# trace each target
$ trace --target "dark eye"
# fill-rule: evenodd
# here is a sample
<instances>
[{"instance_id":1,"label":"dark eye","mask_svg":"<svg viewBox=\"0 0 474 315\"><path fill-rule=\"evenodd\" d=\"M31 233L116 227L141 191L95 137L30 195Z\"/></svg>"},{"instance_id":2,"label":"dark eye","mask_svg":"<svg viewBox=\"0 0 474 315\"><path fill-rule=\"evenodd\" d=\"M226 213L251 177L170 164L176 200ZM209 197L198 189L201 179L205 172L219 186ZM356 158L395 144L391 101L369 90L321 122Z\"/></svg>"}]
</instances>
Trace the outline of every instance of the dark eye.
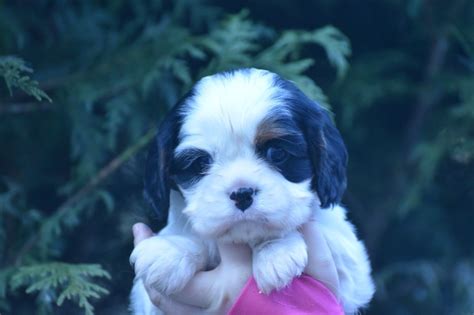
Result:
<instances>
[{"instance_id":1,"label":"dark eye","mask_svg":"<svg viewBox=\"0 0 474 315\"><path fill-rule=\"evenodd\" d=\"M208 155L203 155L205 156L200 156L193 161L187 169L191 172L197 175L203 175L208 169L211 163L211 157Z\"/></svg>"},{"instance_id":2,"label":"dark eye","mask_svg":"<svg viewBox=\"0 0 474 315\"><path fill-rule=\"evenodd\" d=\"M207 172L210 167L212 160L211 156L205 151L192 149L187 151L179 156L175 161L173 167L171 171L173 177L176 182L184 187L188 187L194 183L202 177Z\"/></svg>"},{"instance_id":3,"label":"dark eye","mask_svg":"<svg viewBox=\"0 0 474 315\"><path fill-rule=\"evenodd\" d=\"M270 162L276 164L281 164L285 162L289 157L289 153L285 150L281 148L275 147L269 147L267 150L266 155L266 159Z\"/></svg>"}]
</instances>

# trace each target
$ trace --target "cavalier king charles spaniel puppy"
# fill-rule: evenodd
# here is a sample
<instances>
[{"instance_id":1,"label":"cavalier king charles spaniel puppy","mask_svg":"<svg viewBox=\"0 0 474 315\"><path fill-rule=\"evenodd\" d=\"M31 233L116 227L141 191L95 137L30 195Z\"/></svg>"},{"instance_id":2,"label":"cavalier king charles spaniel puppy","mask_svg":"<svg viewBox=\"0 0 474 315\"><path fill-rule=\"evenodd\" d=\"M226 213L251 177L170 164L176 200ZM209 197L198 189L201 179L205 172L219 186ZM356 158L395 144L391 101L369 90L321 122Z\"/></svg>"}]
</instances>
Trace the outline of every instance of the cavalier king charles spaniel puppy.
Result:
<instances>
[{"instance_id":1,"label":"cavalier king charles spaniel puppy","mask_svg":"<svg viewBox=\"0 0 474 315\"><path fill-rule=\"evenodd\" d=\"M310 99L292 83L271 72L252 68L219 73L202 78L188 94L174 106L162 123L148 153L145 174L145 192L154 209L168 220L165 228L156 235L146 240L132 253L131 262L141 266L132 291L132 311L136 314L158 314L159 310L152 305L143 287L143 282L151 285L166 295L182 290L197 271L213 269L220 263L216 241L246 243L251 247L253 275L260 290L265 293L283 288L302 273L307 263L307 246L298 228L310 220L315 220L326 238L335 262L340 283L337 294L346 313L354 313L369 302L374 291L369 260L364 246L356 236L353 226L346 219L345 209L339 205L346 186L347 152L344 143L327 110Z\"/></svg>"}]
</instances>

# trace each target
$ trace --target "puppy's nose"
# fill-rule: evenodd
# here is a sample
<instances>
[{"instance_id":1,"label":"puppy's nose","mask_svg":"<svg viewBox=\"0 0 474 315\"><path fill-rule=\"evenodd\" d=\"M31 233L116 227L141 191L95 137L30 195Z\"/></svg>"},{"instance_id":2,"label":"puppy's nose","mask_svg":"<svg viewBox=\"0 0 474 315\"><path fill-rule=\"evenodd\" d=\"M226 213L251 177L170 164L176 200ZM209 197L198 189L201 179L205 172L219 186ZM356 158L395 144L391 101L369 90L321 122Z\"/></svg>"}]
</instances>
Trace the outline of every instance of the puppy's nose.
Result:
<instances>
[{"instance_id":1,"label":"puppy's nose","mask_svg":"<svg viewBox=\"0 0 474 315\"><path fill-rule=\"evenodd\" d=\"M245 211L253 202L253 198L254 190L255 189L246 187L247 188L240 188L230 194L230 199L234 201L237 208L238 208L242 211Z\"/></svg>"}]
</instances>

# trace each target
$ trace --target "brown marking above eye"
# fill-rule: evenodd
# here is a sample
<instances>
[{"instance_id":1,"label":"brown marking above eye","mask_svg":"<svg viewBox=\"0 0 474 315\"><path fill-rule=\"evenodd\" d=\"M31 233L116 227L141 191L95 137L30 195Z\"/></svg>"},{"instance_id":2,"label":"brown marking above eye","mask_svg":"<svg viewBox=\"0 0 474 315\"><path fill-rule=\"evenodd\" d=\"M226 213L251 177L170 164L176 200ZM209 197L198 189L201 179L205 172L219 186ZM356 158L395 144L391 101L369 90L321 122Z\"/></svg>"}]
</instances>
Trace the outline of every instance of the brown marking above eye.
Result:
<instances>
[{"instance_id":1,"label":"brown marking above eye","mask_svg":"<svg viewBox=\"0 0 474 315\"><path fill-rule=\"evenodd\" d=\"M274 139L283 138L284 136L293 135L294 133L284 122L283 124L280 118L273 116L268 116L261 121L257 127L257 131L255 136L254 143L256 147L260 147L269 141Z\"/></svg>"}]
</instances>

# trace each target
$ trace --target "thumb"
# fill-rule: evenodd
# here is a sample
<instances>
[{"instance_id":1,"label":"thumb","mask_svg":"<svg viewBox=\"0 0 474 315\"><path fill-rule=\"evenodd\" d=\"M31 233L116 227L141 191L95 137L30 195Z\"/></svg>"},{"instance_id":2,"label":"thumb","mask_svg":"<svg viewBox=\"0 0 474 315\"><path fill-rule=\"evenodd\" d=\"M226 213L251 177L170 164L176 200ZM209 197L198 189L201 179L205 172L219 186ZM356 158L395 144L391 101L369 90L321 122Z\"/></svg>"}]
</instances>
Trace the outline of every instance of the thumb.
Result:
<instances>
[{"instance_id":1,"label":"thumb","mask_svg":"<svg viewBox=\"0 0 474 315\"><path fill-rule=\"evenodd\" d=\"M142 241L154 235L152 231L146 224L142 223L136 223L135 225L134 223L132 230L133 230L134 242L134 246L136 246Z\"/></svg>"},{"instance_id":2,"label":"thumb","mask_svg":"<svg viewBox=\"0 0 474 315\"><path fill-rule=\"evenodd\" d=\"M304 271L311 276L324 284L337 296L339 291L339 278L331 250L321 229L313 220L303 226L302 232L308 247L308 263Z\"/></svg>"}]
</instances>

